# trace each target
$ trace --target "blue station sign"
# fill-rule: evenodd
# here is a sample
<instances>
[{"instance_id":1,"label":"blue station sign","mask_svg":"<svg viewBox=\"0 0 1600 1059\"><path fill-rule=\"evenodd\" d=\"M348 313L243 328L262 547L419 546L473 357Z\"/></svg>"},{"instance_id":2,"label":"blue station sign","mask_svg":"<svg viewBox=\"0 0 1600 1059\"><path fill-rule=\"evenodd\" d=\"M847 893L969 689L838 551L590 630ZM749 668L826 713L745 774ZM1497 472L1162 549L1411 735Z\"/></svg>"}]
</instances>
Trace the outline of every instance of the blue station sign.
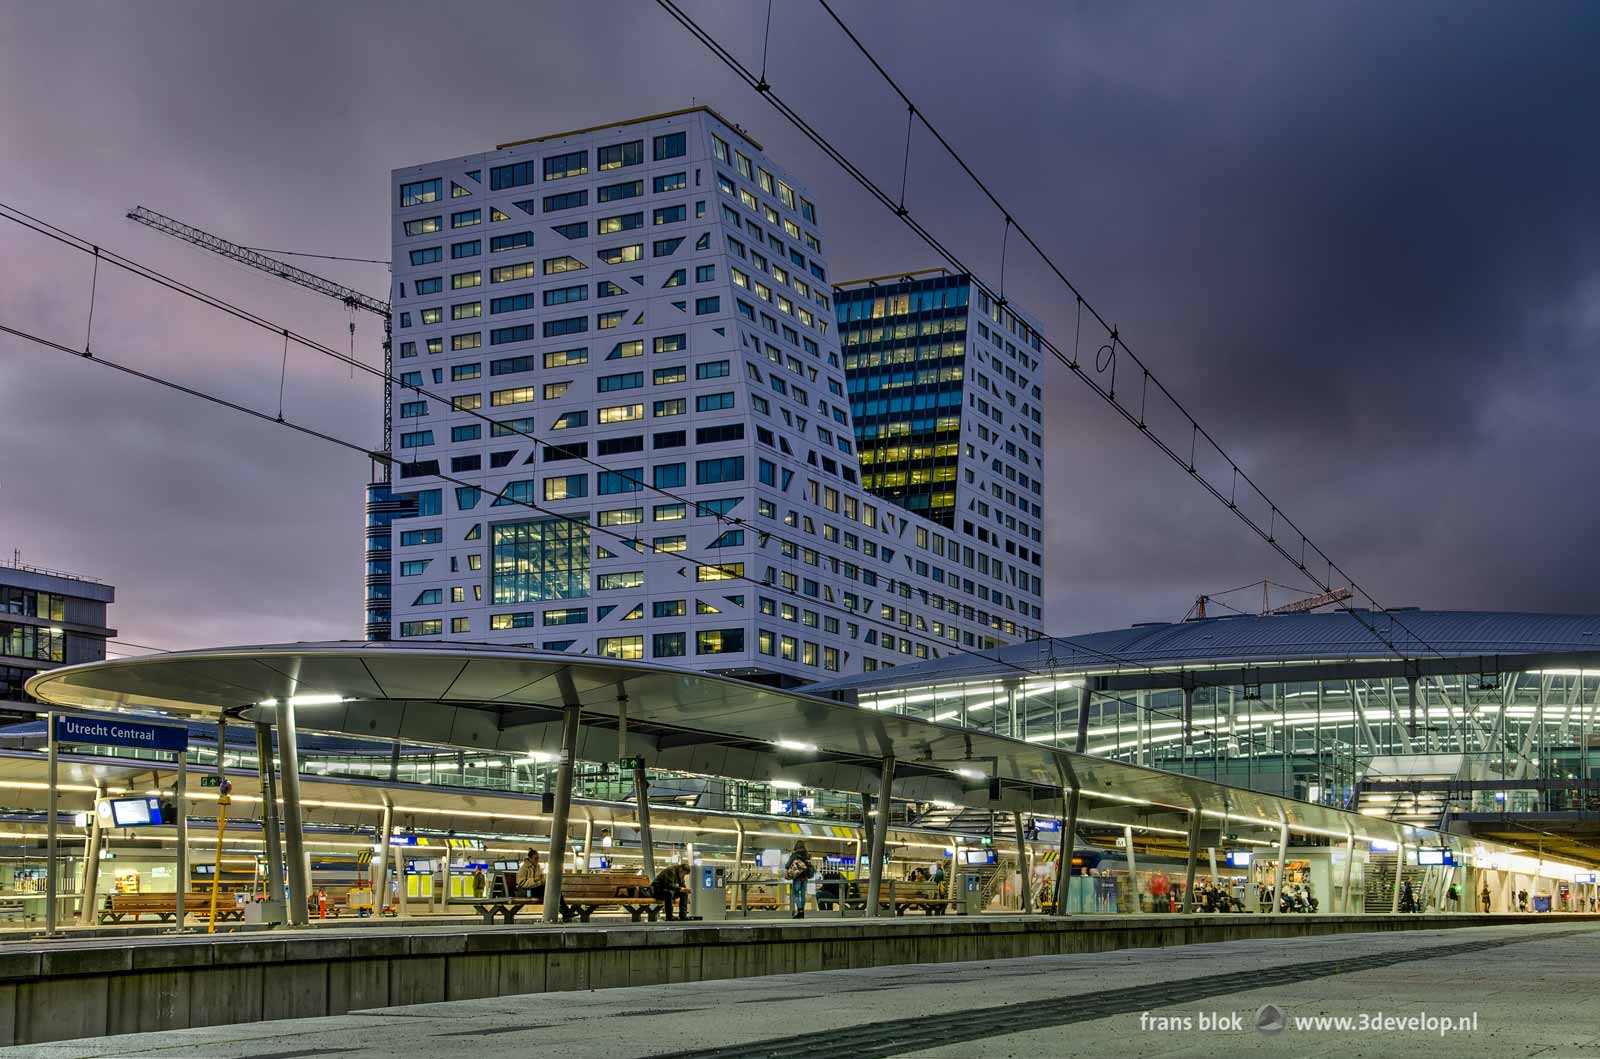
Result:
<instances>
[{"instance_id":1,"label":"blue station sign","mask_svg":"<svg viewBox=\"0 0 1600 1059\"><path fill-rule=\"evenodd\" d=\"M187 749L188 731L186 727L153 724L116 718L61 714L56 717L56 741L63 744L87 744L113 746L180 752Z\"/></svg>"}]
</instances>

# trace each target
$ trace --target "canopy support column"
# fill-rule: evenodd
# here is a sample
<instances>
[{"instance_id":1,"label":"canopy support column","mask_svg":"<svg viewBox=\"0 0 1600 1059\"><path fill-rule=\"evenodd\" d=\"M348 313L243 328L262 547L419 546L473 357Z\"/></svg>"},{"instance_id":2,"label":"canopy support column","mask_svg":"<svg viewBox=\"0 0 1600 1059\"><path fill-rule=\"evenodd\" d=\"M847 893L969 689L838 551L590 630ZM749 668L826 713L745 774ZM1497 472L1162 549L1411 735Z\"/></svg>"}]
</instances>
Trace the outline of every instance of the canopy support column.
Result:
<instances>
[{"instance_id":1,"label":"canopy support column","mask_svg":"<svg viewBox=\"0 0 1600 1059\"><path fill-rule=\"evenodd\" d=\"M1132 911L1137 914L1143 912L1142 901L1142 896L1140 892L1138 869L1133 837L1133 830L1131 825L1124 825L1123 831L1126 856L1128 863Z\"/></svg>"},{"instance_id":2,"label":"canopy support column","mask_svg":"<svg viewBox=\"0 0 1600 1059\"><path fill-rule=\"evenodd\" d=\"M551 830L549 864L546 873L546 891L543 903L543 922L556 923L561 907L561 886L567 850L567 836L574 770L580 724L580 706L570 673L563 670L559 680L565 701L561 746Z\"/></svg>"},{"instance_id":3,"label":"canopy support column","mask_svg":"<svg viewBox=\"0 0 1600 1059\"><path fill-rule=\"evenodd\" d=\"M308 864L304 849L303 820L299 780L297 724L292 696L286 693L276 706L283 809L283 821L289 892L288 922L292 926L308 926L310 892Z\"/></svg>"},{"instance_id":4,"label":"canopy support column","mask_svg":"<svg viewBox=\"0 0 1600 1059\"><path fill-rule=\"evenodd\" d=\"M655 866L648 794L649 787L642 758L638 758L633 771L636 800L637 822L640 835L641 851L644 873L653 880L655 875Z\"/></svg>"},{"instance_id":5,"label":"canopy support column","mask_svg":"<svg viewBox=\"0 0 1600 1059\"><path fill-rule=\"evenodd\" d=\"M1198 802L1194 802L1190 814L1184 893L1182 900L1182 912L1195 912L1194 890L1200 843L1200 835L1202 816Z\"/></svg>"},{"instance_id":6,"label":"canopy support column","mask_svg":"<svg viewBox=\"0 0 1600 1059\"><path fill-rule=\"evenodd\" d=\"M1013 814L1018 854L1019 885L1021 909L1024 914L1031 914L1033 910L1031 879L1029 867L1029 851L1026 840L1023 815L1020 811Z\"/></svg>"},{"instance_id":7,"label":"canopy support column","mask_svg":"<svg viewBox=\"0 0 1600 1059\"><path fill-rule=\"evenodd\" d=\"M1270 912L1276 914L1281 912L1283 905L1283 891L1289 835L1288 823L1284 810L1279 807L1280 825L1278 848L1278 857L1275 873L1275 882L1273 890L1273 905Z\"/></svg>"},{"instance_id":8,"label":"canopy support column","mask_svg":"<svg viewBox=\"0 0 1600 1059\"><path fill-rule=\"evenodd\" d=\"M96 784L95 806L90 812L91 828L82 862L78 924L82 926L93 926L95 922L98 878L98 867L104 834L98 809L100 801L105 795L103 786Z\"/></svg>"},{"instance_id":9,"label":"canopy support column","mask_svg":"<svg viewBox=\"0 0 1600 1059\"><path fill-rule=\"evenodd\" d=\"M1354 857L1354 844L1355 840L1353 828L1347 824L1346 862L1344 867L1341 891L1341 911L1348 913L1352 910L1352 896L1350 891L1352 878ZM1329 913L1334 911L1331 900L1327 903Z\"/></svg>"},{"instance_id":10,"label":"canopy support column","mask_svg":"<svg viewBox=\"0 0 1600 1059\"><path fill-rule=\"evenodd\" d=\"M267 894L263 910L263 920L271 925L285 922L284 895L284 862L280 829L276 777L274 769L272 726L258 721L254 726L255 730L258 772L262 796L262 823L267 876Z\"/></svg>"},{"instance_id":11,"label":"canopy support column","mask_svg":"<svg viewBox=\"0 0 1600 1059\"><path fill-rule=\"evenodd\" d=\"M890 755L883 759L878 795L876 800L879 812L877 822L872 831L871 854L869 873L866 916L873 917L879 916L879 903L884 865L883 863L888 823L888 813L891 802L891 791L896 761Z\"/></svg>"}]
</instances>

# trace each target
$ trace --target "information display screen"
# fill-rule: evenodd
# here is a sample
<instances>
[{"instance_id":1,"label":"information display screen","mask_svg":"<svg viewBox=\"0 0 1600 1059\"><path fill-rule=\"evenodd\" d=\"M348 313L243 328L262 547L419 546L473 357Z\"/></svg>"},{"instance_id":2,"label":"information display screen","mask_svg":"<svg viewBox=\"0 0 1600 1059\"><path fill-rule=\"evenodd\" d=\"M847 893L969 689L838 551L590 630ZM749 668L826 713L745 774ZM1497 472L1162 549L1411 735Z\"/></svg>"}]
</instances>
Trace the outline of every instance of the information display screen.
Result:
<instances>
[{"instance_id":1,"label":"information display screen","mask_svg":"<svg viewBox=\"0 0 1600 1059\"><path fill-rule=\"evenodd\" d=\"M1240 850L1229 850L1226 855L1226 862L1228 866L1237 868L1248 867L1251 863L1253 855L1252 851Z\"/></svg>"},{"instance_id":2,"label":"information display screen","mask_svg":"<svg viewBox=\"0 0 1600 1059\"><path fill-rule=\"evenodd\" d=\"M110 799L112 821L115 827L131 827L163 825L160 800L156 798Z\"/></svg>"},{"instance_id":3,"label":"information display screen","mask_svg":"<svg viewBox=\"0 0 1600 1059\"><path fill-rule=\"evenodd\" d=\"M996 855L992 849L979 849L975 850L961 850L962 863L969 866L975 866L992 865L996 863Z\"/></svg>"}]
</instances>

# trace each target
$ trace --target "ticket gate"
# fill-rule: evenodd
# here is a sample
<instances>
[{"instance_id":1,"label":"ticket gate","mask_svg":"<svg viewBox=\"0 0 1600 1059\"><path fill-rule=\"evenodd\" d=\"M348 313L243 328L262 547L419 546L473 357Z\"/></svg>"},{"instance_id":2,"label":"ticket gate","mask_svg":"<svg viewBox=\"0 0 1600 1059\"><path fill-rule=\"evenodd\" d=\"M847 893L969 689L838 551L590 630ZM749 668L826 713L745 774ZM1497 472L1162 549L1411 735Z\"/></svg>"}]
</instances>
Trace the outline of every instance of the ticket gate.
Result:
<instances>
[{"instance_id":1,"label":"ticket gate","mask_svg":"<svg viewBox=\"0 0 1600 1059\"><path fill-rule=\"evenodd\" d=\"M695 867L689 876L690 892L690 916L707 921L724 921L727 917L727 877L725 868L707 865Z\"/></svg>"}]
</instances>

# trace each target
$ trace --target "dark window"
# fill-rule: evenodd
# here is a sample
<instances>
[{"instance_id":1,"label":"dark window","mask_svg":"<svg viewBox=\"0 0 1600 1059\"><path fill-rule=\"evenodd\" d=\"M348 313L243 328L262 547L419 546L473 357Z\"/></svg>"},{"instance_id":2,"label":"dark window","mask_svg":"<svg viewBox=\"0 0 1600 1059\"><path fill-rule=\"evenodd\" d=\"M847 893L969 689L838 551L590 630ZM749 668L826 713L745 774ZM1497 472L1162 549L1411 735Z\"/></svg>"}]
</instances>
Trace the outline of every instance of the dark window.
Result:
<instances>
[{"instance_id":1,"label":"dark window","mask_svg":"<svg viewBox=\"0 0 1600 1059\"><path fill-rule=\"evenodd\" d=\"M545 196L543 200L543 208L545 213L586 206L588 201L588 190L579 190L566 193Z\"/></svg>"},{"instance_id":2,"label":"dark window","mask_svg":"<svg viewBox=\"0 0 1600 1059\"><path fill-rule=\"evenodd\" d=\"M490 173L490 186L492 190L497 190L525 185L536 181L534 162L527 161L491 168Z\"/></svg>"},{"instance_id":3,"label":"dark window","mask_svg":"<svg viewBox=\"0 0 1600 1059\"><path fill-rule=\"evenodd\" d=\"M653 141L653 160L660 161L684 156L686 152L686 135L683 131L655 137Z\"/></svg>"},{"instance_id":4,"label":"dark window","mask_svg":"<svg viewBox=\"0 0 1600 1059\"><path fill-rule=\"evenodd\" d=\"M710 444L722 442L743 440L744 434L744 425L735 423L712 427L698 428L696 432L696 444Z\"/></svg>"},{"instance_id":5,"label":"dark window","mask_svg":"<svg viewBox=\"0 0 1600 1059\"><path fill-rule=\"evenodd\" d=\"M596 193L597 201L602 203L616 201L643 195L643 180L636 180L598 187Z\"/></svg>"},{"instance_id":6,"label":"dark window","mask_svg":"<svg viewBox=\"0 0 1600 1059\"><path fill-rule=\"evenodd\" d=\"M602 439L597 442L597 456L608 456L641 451L644 449L644 440L642 435L636 435L616 438Z\"/></svg>"}]
</instances>

